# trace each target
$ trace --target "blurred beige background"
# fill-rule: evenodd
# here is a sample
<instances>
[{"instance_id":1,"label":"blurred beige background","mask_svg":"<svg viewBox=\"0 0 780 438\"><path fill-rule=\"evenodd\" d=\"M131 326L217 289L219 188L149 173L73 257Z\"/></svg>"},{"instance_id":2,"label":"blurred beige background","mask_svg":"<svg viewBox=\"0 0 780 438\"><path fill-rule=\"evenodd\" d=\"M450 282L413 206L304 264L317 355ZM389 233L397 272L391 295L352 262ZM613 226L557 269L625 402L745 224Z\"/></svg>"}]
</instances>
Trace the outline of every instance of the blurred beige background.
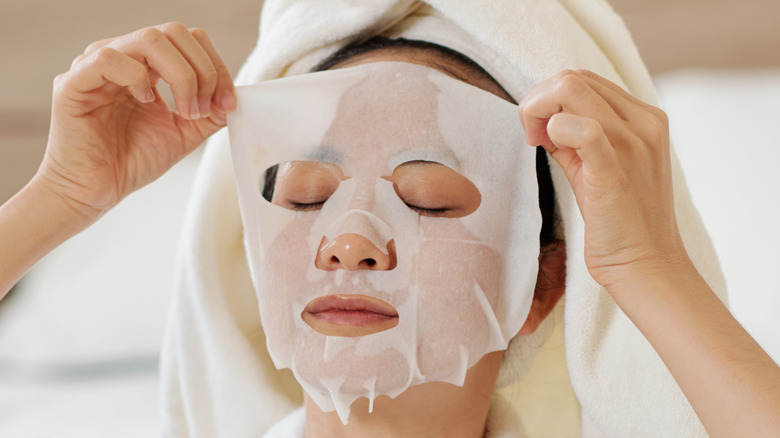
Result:
<instances>
[{"instance_id":1,"label":"blurred beige background","mask_svg":"<svg viewBox=\"0 0 780 438\"><path fill-rule=\"evenodd\" d=\"M93 227L70 240L39 263L23 281L18 291L0 302L0 436L117 437L159 436L157 357L165 323L184 208L198 158L194 156L175 167L152 186L129 197ZM699 194L697 206L713 236L732 292L732 308L736 316L780 363L777 315L780 310L780 279L774 274L780 264L779 204L774 206L780 181L774 168L780 159L780 47L780 0L611 0L616 10L623 15L659 87L680 141L678 149L692 193ZM49 120L52 78L68 69L72 60L92 41L117 36L145 26L173 21L206 29L234 75L256 41L261 0L100 0L0 0L0 202L4 202L34 174L45 148Z\"/></svg>"},{"instance_id":2,"label":"blurred beige background","mask_svg":"<svg viewBox=\"0 0 780 438\"><path fill-rule=\"evenodd\" d=\"M256 40L261 1L235 0L212 1L202 0L136 0L132 1L106 0L71 0L63 2L48 0L2 0L0 7L0 145L0 202L4 202L32 176L42 156L48 127L52 78L69 68L70 62L92 41L126 33L137 28L173 20L206 29L234 74ZM658 73L687 66L729 68L780 66L780 0L613 0L613 5L624 17L652 73Z\"/></svg>"},{"instance_id":3,"label":"blurred beige background","mask_svg":"<svg viewBox=\"0 0 780 438\"><path fill-rule=\"evenodd\" d=\"M180 21L188 26L205 28L233 73L237 72L256 41L261 1L243 0L210 1L206 0L72 0L64 1L42 0L0 0L0 118L0 203L4 202L26 183L34 173L42 157L46 143L51 103L52 81L57 74L67 71L72 61L93 41L121 35L140 28L170 21Z\"/></svg>"}]
</instances>

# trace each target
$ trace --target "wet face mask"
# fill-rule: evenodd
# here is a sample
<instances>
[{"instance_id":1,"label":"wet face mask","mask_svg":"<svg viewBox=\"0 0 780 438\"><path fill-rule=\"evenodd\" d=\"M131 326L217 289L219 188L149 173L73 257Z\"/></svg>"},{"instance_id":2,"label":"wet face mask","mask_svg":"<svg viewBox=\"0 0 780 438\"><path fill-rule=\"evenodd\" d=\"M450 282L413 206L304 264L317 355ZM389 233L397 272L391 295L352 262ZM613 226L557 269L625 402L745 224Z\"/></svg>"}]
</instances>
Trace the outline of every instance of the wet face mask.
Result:
<instances>
[{"instance_id":1,"label":"wet face mask","mask_svg":"<svg viewBox=\"0 0 780 438\"><path fill-rule=\"evenodd\" d=\"M537 197L534 150L525 144L515 106L494 95L429 68L407 63L385 62L276 80L238 89L238 108L228 119L247 251L270 355L277 368L290 368L311 399L324 411L336 410L346 425L351 404L359 397L396 396L411 386L429 382L447 382L462 386L467 370L488 353L505 349L524 323L532 301L538 266L540 218Z\"/></svg>"}]
</instances>

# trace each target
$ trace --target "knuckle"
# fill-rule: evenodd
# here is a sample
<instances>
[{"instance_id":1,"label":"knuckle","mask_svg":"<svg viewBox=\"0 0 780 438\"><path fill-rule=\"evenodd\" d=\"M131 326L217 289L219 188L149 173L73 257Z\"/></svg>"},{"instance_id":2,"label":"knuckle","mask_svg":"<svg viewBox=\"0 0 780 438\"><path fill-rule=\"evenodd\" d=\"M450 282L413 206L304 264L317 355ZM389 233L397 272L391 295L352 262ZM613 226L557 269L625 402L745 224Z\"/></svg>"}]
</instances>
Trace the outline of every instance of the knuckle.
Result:
<instances>
[{"instance_id":1,"label":"knuckle","mask_svg":"<svg viewBox=\"0 0 780 438\"><path fill-rule=\"evenodd\" d=\"M559 88L565 83L571 81L577 77L577 73L573 70L569 69L566 69L561 71L551 79L554 85Z\"/></svg>"},{"instance_id":2,"label":"knuckle","mask_svg":"<svg viewBox=\"0 0 780 438\"><path fill-rule=\"evenodd\" d=\"M95 41L86 46L83 52L83 53L87 53L91 52L95 49L98 44L98 41Z\"/></svg>"},{"instance_id":3,"label":"knuckle","mask_svg":"<svg viewBox=\"0 0 780 438\"><path fill-rule=\"evenodd\" d=\"M94 58L95 63L102 64L110 64L116 62L120 53L116 50L112 48L108 47L103 47L94 52Z\"/></svg>"},{"instance_id":4,"label":"knuckle","mask_svg":"<svg viewBox=\"0 0 780 438\"><path fill-rule=\"evenodd\" d=\"M668 128L669 122L668 114L660 108L654 107L653 109L653 113L655 114L657 118L664 128Z\"/></svg>"},{"instance_id":5,"label":"knuckle","mask_svg":"<svg viewBox=\"0 0 780 438\"><path fill-rule=\"evenodd\" d=\"M87 54L85 53L83 54L78 56L72 61L70 69L71 68L72 69L82 62L87 56Z\"/></svg>"},{"instance_id":6,"label":"knuckle","mask_svg":"<svg viewBox=\"0 0 780 438\"><path fill-rule=\"evenodd\" d=\"M190 28L190 33L198 40L200 41L204 39L208 38L207 34L202 28L196 27L191 29Z\"/></svg>"},{"instance_id":7,"label":"knuckle","mask_svg":"<svg viewBox=\"0 0 780 438\"><path fill-rule=\"evenodd\" d=\"M180 36L185 34L189 34L188 28L181 23L174 21L161 25L160 29L163 33L174 36Z\"/></svg>"},{"instance_id":8,"label":"knuckle","mask_svg":"<svg viewBox=\"0 0 780 438\"><path fill-rule=\"evenodd\" d=\"M68 73L61 73L54 77L52 84L53 84L53 89L55 93L59 90L65 85L67 81L69 76Z\"/></svg>"},{"instance_id":9,"label":"knuckle","mask_svg":"<svg viewBox=\"0 0 780 438\"><path fill-rule=\"evenodd\" d=\"M219 76L216 68L212 67L202 73L200 82L205 85L211 86L215 85Z\"/></svg>"},{"instance_id":10,"label":"knuckle","mask_svg":"<svg viewBox=\"0 0 780 438\"><path fill-rule=\"evenodd\" d=\"M154 27L150 27L137 31L136 36L137 40L145 44L155 44L159 42L164 36L162 32L158 29Z\"/></svg>"},{"instance_id":11,"label":"knuckle","mask_svg":"<svg viewBox=\"0 0 780 438\"><path fill-rule=\"evenodd\" d=\"M216 70L215 70L218 76L218 77L225 78L230 78L231 76L229 69L223 63L222 65L216 66Z\"/></svg>"},{"instance_id":12,"label":"knuckle","mask_svg":"<svg viewBox=\"0 0 780 438\"><path fill-rule=\"evenodd\" d=\"M571 73L561 77L558 82L557 89L558 98L564 101L566 100L575 101L586 98L590 88L583 78L575 73Z\"/></svg>"},{"instance_id":13,"label":"knuckle","mask_svg":"<svg viewBox=\"0 0 780 438\"><path fill-rule=\"evenodd\" d=\"M643 136L653 145L665 145L668 138L669 127L668 129L668 117L664 111L657 109L646 113L641 122L643 129Z\"/></svg>"},{"instance_id":14,"label":"knuckle","mask_svg":"<svg viewBox=\"0 0 780 438\"><path fill-rule=\"evenodd\" d=\"M594 79L598 78L597 74L589 70L585 69L578 69L574 71L578 76L585 77L585 78Z\"/></svg>"},{"instance_id":15,"label":"knuckle","mask_svg":"<svg viewBox=\"0 0 780 438\"><path fill-rule=\"evenodd\" d=\"M96 41L89 44L85 49L83 53L87 54L92 52L105 45L104 39L100 41Z\"/></svg>"},{"instance_id":16,"label":"knuckle","mask_svg":"<svg viewBox=\"0 0 780 438\"><path fill-rule=\"evenodd\" d=\"M558 87L561 92L565 94L571 94L575 95L583 92L583 90L586 85L582 78L575 72L570 72L566 74L561 76L558 82Z\"/></svg>"},{"instance_id":17,"label":"knuckle","mask_svg":"<svg viewBox=\"0 0 780 438\"><path fill-rule=\"evenodd\" d=\"M559 72L556 76L557 79L561 79L565 77L573 75L577 75L576 71L571 69L564 69Z\"/></svg>"}]
</instances>

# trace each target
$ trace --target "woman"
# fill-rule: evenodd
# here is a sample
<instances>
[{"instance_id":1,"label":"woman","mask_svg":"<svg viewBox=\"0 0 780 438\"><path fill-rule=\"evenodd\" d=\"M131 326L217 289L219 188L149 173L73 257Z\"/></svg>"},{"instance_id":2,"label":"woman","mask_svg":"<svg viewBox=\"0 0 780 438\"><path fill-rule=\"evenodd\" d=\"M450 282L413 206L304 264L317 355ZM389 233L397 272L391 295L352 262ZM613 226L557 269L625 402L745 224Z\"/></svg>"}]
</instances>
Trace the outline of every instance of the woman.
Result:
<instances>
[{"instance_id":1,"label":"woman","mask_svg":"<svg viewBox=\"0 0 780 438\"><path fill-rule=\"evenodd\" d=\"M712 436L736 436L748 429L756 436L777 434L780 427L772 414L780 409L778 368L732 318L695 269L682 244L674 214L666 121L661 111L637 100L620 88L592 73L567 71L538 85L520 101L520 120L526 131L528 144L543 146L563 169L574 190L586 227L584 252L588 270L652 344L665 363ZM0 210L0 246L6 249L0 257L1 289L4 293L35 261L64 240L89 225L130 192L151 181L221 127L236 104L233 84L218 54L203 32L171 23L93 44L56 83L50 137L45 159L34 180ZM372 416L351 423L346 431L333 415L309 408L306 413L307 436L356 434L377 433L382 427L389 434L403 430L404 435L481 436L485 428L489 392L500 361L489 355L475 387L481 408L462 404L449 387L441 389L452 404L436 412L424 397L436 395L434 389L411 388L409 404L400 397ZM171 84L178 113L172 113L152 89L159 78ZM379 51L350 62L375 62L399 55L404 63L421 54L410 49L401 55ZM424 58L447 63L424 51ZM408 408L421 416L408 415Z\"/></svg>"}]
</instances>

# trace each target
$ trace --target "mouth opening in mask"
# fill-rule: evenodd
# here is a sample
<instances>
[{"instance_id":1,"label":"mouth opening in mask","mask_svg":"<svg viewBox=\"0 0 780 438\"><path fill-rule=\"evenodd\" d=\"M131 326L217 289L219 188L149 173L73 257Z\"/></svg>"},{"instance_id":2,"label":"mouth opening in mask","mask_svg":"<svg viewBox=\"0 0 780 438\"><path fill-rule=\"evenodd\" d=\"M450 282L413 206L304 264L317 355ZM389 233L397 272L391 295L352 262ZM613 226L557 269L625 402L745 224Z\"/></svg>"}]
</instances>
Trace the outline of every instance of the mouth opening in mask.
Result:
<instances>
[{"instance_id":1,"label":"mouth opening in mask","mask_svg":"<svg viewBox=\"0 0 780 438\"><path fill-rule=\"evenodd\" d=\"M358 294L339 294L320 297L313 300L308 304L301 314L301 318L313 329L322 334L330 336L355 337L369 335L391 329L397 326L399 319L397 310L391 305L384 301L377 298Z\"/></svg>"}]
</instances>

